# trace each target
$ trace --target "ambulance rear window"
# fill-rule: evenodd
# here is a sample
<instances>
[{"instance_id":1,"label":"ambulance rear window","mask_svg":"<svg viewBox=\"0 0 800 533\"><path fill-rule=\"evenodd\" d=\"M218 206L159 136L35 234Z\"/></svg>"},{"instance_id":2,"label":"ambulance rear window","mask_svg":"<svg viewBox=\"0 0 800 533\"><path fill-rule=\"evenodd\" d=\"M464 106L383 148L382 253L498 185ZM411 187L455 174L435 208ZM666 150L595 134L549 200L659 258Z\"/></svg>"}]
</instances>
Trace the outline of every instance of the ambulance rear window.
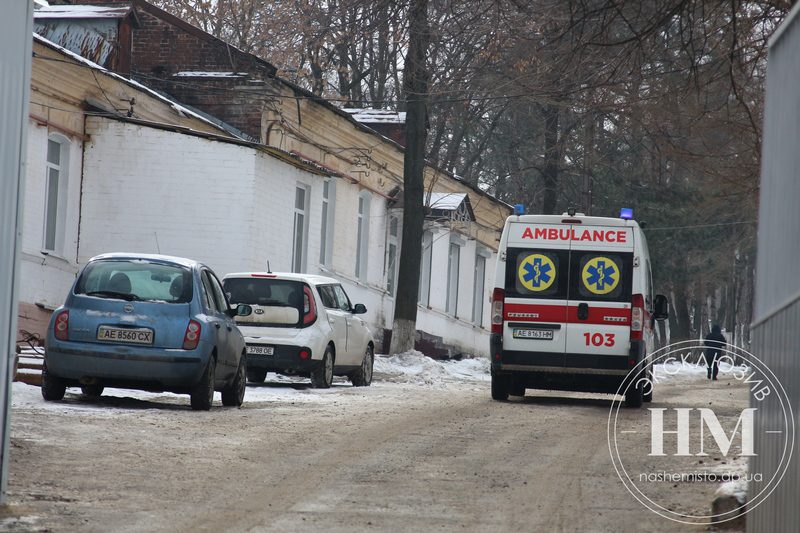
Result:
<instances>
[{"instance_id":1,"label":"ambulance rear window","mask_svg":"<svg viewBox=\"0 0 800 533\"><path fill-rule=\"evenodd\" d=\"M522 249L509 248L507 252L506 269L506 296L513 297L559 299L566 299L568 287L569 250L532 249L528 248Z\"/></svg>"}]
</instances>

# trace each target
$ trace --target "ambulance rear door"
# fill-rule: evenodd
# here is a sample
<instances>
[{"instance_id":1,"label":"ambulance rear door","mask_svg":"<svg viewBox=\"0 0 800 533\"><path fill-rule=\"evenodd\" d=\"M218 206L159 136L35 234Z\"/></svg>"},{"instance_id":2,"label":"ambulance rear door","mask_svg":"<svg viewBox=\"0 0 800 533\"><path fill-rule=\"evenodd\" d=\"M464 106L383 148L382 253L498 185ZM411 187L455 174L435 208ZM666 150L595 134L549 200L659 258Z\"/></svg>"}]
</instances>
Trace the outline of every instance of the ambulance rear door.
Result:
<instances>
[{"instance_id":1,"label":"ambulance rear door","mask_svg":"<svg viewBox=\"0 0 800 533\"><path fill-rule=\"evenodd\" d=\"M634 245L633 230L627 226L583 226L575 223L571 248L569 280L568 311L566 332L565 367L617 370L626 368L630 344L631 300L633 277Z\"/></svg>"},{"instance_id":2,"label":"ambulance rear door","mask_svg":"<svg viewBox=\"0 0 800 533\"><path fill-rule=\"evenodd\" d=\"M542 230L567 230L565 225L512 222L509 228L506 255L503 349L506 353L513 352L507 362L542 366L563 367L566 341L567 304L569 281L569 242L531 237L535 234L540 235Z\"/></svg>"}]
</instances>

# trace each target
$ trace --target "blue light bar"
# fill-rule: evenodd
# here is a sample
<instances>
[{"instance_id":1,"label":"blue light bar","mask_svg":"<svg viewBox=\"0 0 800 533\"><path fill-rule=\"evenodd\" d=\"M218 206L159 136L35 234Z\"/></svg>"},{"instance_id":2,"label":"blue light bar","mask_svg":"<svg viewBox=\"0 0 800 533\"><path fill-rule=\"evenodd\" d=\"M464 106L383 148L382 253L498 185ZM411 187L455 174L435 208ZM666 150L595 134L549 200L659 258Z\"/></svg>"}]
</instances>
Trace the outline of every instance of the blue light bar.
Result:
<instances>
[{"instance_id":1,"label":"blue light bar","mask_svg":"<svg viewBox=\"0 0 800 533\"><path fill-rule=\"evenodd\" d=\"M525 213L525 208L524 204L515 204L514 207L514 214L518 216L526 214Z\"/></svg>"},{"instance_id":2,"label":"blue light bar","mask_svg":"<svg viewBox=\"0 0 800 533\"><path fill-rule=\"evenodd\" d=\"M630 220L633 219L633 209L631 208L621 208L619 217L626 220Z\"/></svg>"}]
</instances>

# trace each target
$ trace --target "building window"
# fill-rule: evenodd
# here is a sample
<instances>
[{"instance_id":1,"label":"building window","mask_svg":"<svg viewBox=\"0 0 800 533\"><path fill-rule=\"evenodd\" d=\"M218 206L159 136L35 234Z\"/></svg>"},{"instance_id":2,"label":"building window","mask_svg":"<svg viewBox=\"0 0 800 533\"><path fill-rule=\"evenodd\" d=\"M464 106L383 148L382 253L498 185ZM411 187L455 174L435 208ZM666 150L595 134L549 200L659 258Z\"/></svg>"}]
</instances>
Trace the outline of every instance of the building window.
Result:
<instances>
[{"instance_id":1,"label":"building window","mask_svg":"<svg viewBox=\"0 0 800 533\"><path fill-rule=\"evenodd\" d=\"M421 305L428 306L429 304L430 291L431 269L432 254L433 234L428 230L423 233L422 243L421 266L418 301Z\"/></svg>"},{"instance_id":2,"label":"building window","mask_svg":"<svg viewBox=\"0 0 800 533\"><path fill-rule=\"evenodd\" d=\"M446 313L457 316L458 294L459 268L460 256L460 246L455 243L450 243L449 249L448 260L447 290L446 309Z\"/></svg>"},{"instance_id":3,"label":"building window","mask_svg":"<svg viewBox=\"0 0 800 533\"><path fill-rule=\"evenodd\" d=\"M396 291L396 284L399 242L399 218L390 215L389 219L387 257L386 271L387 279L387 290L390 294L394 295Z\"/></svg>"},{"instance_id":4,"label":"building window","mask_svg":"<svg viewBox=\"0 0 800 533\"><path fill-rule=\"evenodd\" d=\"M305 272L306 268L307 233L308 223L307 216L309 195L307 186L298 184L296 188L296 194L294 212L293 245L292 272Z\"/></svg>"},{"instance_id":5,"label":"building window","mask_svg":"<svg viewBox=\"0 0 800 533\"><path fill-rule=\"evenodd\" d=\"M332 253L334 218L335 208L335 182L331 179L326 179L323 184L321 220L321 239L319 260L320 264L330 267L332 263Z\"/></svg>"},{"instance_id":6,"label":"building window","mask_svg":"<svg viewBox=\"0 0 800 533\"><path fill-rule=\"evenodd\" d=\"M486 258L482 255L476 253L474 279L473 309L472 320L475 325L482 326L484 299L485 277Z\"/></svg>"},{"instance_id":7,"label":"building window","mask_svg":"<svg viewBox=\"0 0 800 533\"><path fill-rule=\"evenodd\" d=\"M370 198L368 192L363 192L359 195L358 206L357 231L357 243L355 273L356 277L365 281L367 275L369 231L370 209Z\"/></svg>"},{"instance_id":8,"label":"building window","mask_svg":"<svg viewBox=\"0 0 800 533\"><path fill-rule=\"evenodd\" d=\"M52 136L48 141L47 150L45 196L45 210L43 247L44 251L63 254L64 236L66 221L66 208L68 173L68 141Z\"/></svg>"}]
</instances>

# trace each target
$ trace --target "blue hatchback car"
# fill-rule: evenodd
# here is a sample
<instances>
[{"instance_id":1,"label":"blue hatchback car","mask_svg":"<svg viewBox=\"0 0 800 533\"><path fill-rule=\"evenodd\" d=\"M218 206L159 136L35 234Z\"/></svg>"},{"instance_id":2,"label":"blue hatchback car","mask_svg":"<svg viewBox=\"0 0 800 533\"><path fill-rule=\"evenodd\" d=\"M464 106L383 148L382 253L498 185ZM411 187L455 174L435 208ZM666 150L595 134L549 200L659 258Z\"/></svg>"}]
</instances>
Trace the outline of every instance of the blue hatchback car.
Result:
<instances>
[{"instance_id":1,"label":"blue hatchback car","mask_svg":"<svg viewBox=\"0 0 800 533\"><path fill-rule=\"evenodd\" d=\"M231 308L219 281L209 267L195 261L170 256L114 253L94 257L85 266L76 280L64 304L53 313L47 333L41 395L48 401L62 400L67 386L80 386L84 395L99 396L105 387L128 388L159 392L164 391L190 394L192 409L210 410L215 390L221 391L223 406L239 406L243 403L246 381L245 341L234 321L234 315L248 316L253 310L247 305Z\"/></svg>"}]
</instances>

